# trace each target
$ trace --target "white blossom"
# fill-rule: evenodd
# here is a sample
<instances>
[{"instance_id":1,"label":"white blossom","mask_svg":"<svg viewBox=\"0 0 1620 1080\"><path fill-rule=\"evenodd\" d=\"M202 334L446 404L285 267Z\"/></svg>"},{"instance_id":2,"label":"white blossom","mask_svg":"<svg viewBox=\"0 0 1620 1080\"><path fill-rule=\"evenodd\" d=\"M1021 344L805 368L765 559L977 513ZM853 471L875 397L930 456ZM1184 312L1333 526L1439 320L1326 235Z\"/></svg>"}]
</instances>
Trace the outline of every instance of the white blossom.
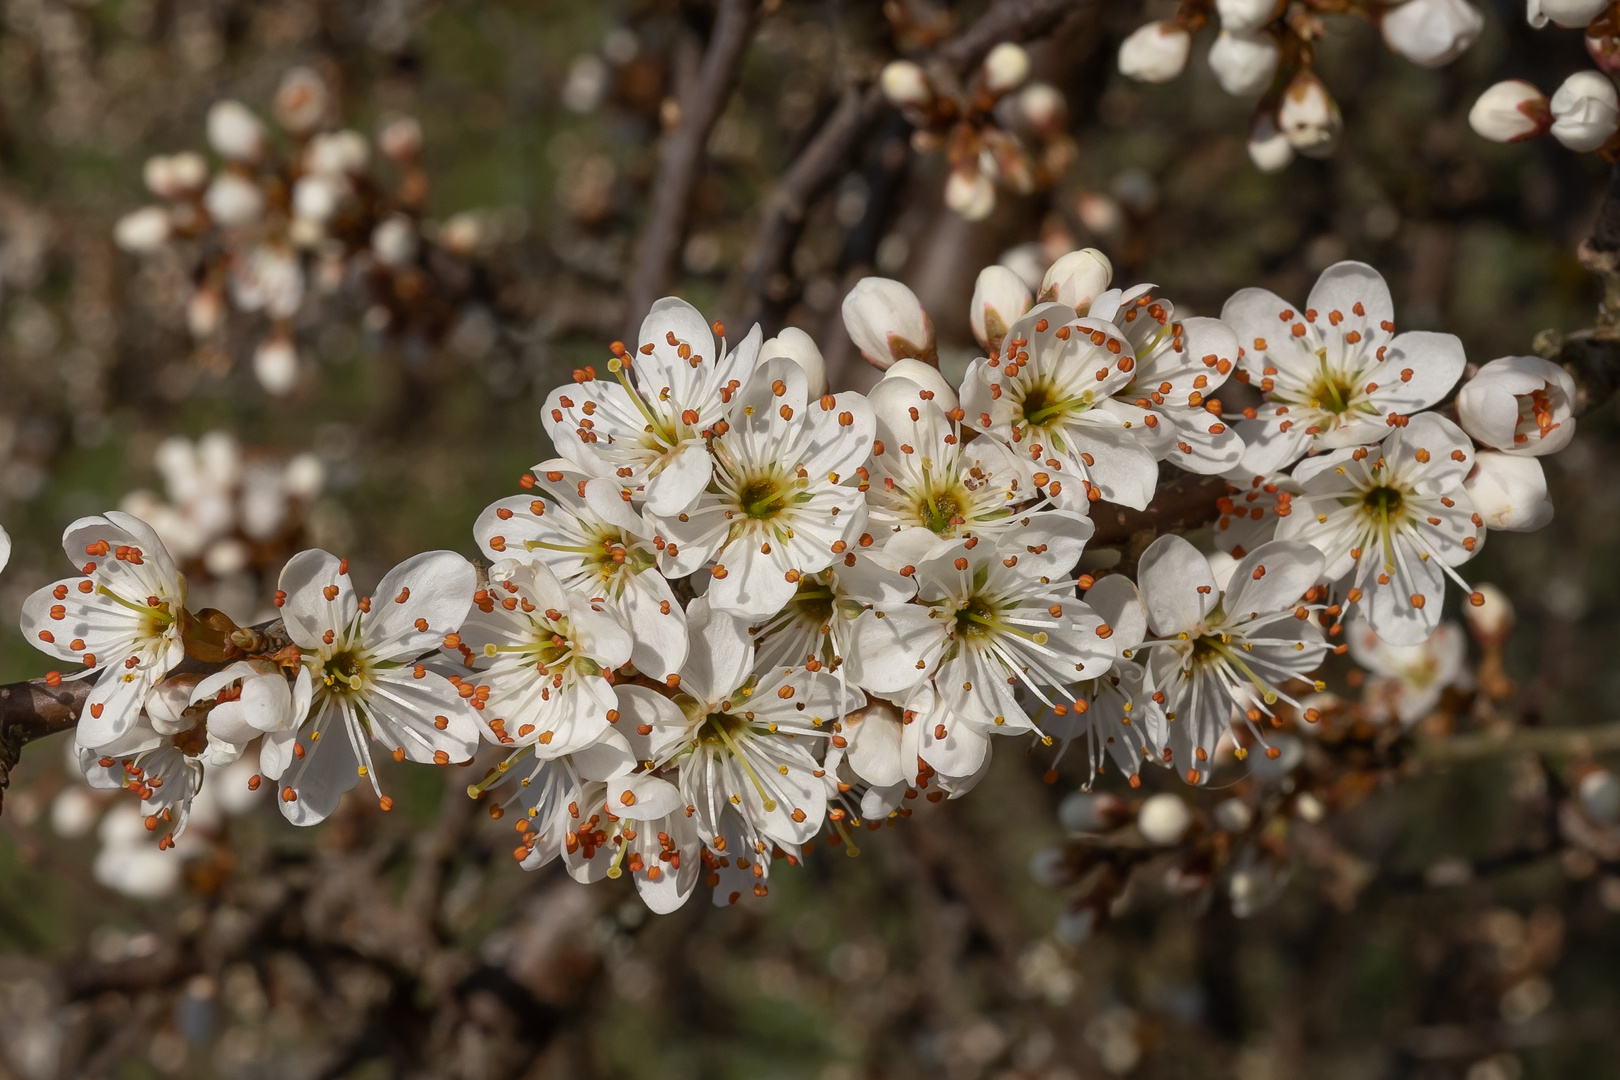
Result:
<instances>
[{"instance_id":1,"label":"white blossom","mask_svg":"<svg viewBox=\"0 0 1620 1080\"><path fill-rule=\"evenodd\" d=\"M1364 619L1352 620L1345 636L1351 658L1371 674L1362 691L1369 718L1375 721L1395 720L1403 724L1412 724L1433 710L1447 687L1468 683L1466 637L1458 623L1444 621L1425 640L1413 645L1393 645L1383 640Z\"/></svg>"},{"instance_id":2,"label":"white blossom","mask_svg":"<svg viewBox=\"0 0 1620 1080\"><path fill-rule=\"evenodd\" d=\"M1274 39L1268 34L1223 29L1209 50L1208 61L1217 81L1227 93L1236 96L1247 96L1259 93L1269 85L1279 63L1280 51Z\"/></svg>"},{"instance_id":3,"label":"white blossom","mask_svg":"<svg viewBox=\"0 0 1620 1080\"><path fill-rule=\"evenodd\" d=\"M480 740L474 712L455 685L423 660L441 647L464 647L455 635L471 604L477 576L469 562L449 551L436 551L414 556L394 568L379 583L375 597L357 597L344 560L317 549L295 555L282 571L278 596L286 629L311 674L314 693L307 720L296 730L268 735L261 749L261 771L282 785L278 805L292 823L306 826L324 820L361 777L368 777L384 809L393 805L381 792L369 744L378 742L400 760L446 764L468 760Z\"/></svg>"},{"instance_id":4,"label":"white blossom","mask_svg":"<svg viewBox=\"0 0 1620 1080\"><path fill-rule=\"evenodd\" d=\"M1509 454L1536 456L1557 452L1567 446L1577 430L1574 412L1577 390L1573 377L1561 366L1535 356L1502 357L1485 365L1457 391L1456 406L1461 427L1479 443Z\"/></svg>"},{"instance_id":5,"label":"white blossom","mask_svg":"<svg viewBox=\"0 0 1620 1080\"><path fill-rule=\"evenodd\" d=\"M369 162L370 149L365 137L356 131L346 129L338 131L318 134L312 137L304 153L304 167L311 173L336 177L363 173Z\"/></svg>"},{"instance_id":6,"label":"white blossom","mask_svg":"<svg viewBox=\"0 0 1620 1080\"><path fill-rule=\"evenodd\" d=\"M270 244L257 244L233 262L229 280L233 302L239 310L249 312L264 310L272 319L287 319L296 314L302 305L305 288L303 272L296 253L289 248Z\"/></svg>"},{"instance_id":7,"label":"white blossom","mask_svg":"<svg viewBox=\"0 0 1620 1080\"><path fill-rule=\"evenodd\" d=\"M1214 526L1216 546L1237 560L1261 544L1274 539L1280 520L1292 514L1292 499L1300 490L1299 485L1286 475L1269 476L1255 475L1242 482L1233 482L1229 473L1228 494L1216 502L1220 514Z\"/></svg>"},{"instance_id":8,"label":"white blossom","mask_svg":"<svg viewBox=\"0 0 1620 1080\"><path fill-rule=\"evenodd\" d=\"M159 206L148 206L122 216L114 226L114 240L120 248L133 254L148 254L157 250L167 243L171 233L171 220L168 210Z\"/></svg>"},{"instance_id":9,"label":"white blossom","mask_svg":"<svg viewBox=\"0 0 1620 1080\"><path fill-rule=\"evenodd\" d=\"M1482 93L1470 110L1468 119L1473 130L1482 137L1497 142L1517 142L1546 134L1552 123L1549 99L1532 84L1522 80L1506 80L1495 84Z\"/></svg>"},{"instance_id":10,"label":"white blossom","mask_svg":"<svg viewBox=\"0 0 1620 1080\"><path fill-rule=\"evenodd\" d=\"M1620 126L1620 96L1607 76L1597 71L1582 71L1569 76L1551 98L1549 106L1553 121L1549 132L1568 148L1580 152L1596 150L1608 142Z\"/></svg>"},{"instance_id":11,"label":"white blossom","mask_svg":"<svg viewBox=\"0 0 1620 1080\"><path fill-rule=\"evenodd\" d=\"M253 369L256 378L264 390L274 396L285 396L295 387L298 376L298 355L295 345L288 339L278 334L266 339L256 348L253 359Z\"/></svg>"},{"instance_id":12,"label":"white blossom","mask_svg":"<svg viewBox=\"0 0 1620 1080\"><path fill-rule=\"evenodd\" d=\"M1484 524L1463 484L1475 462L1473 444L1456 425L1435 413L1418 415L1381 445L1344 448L1303 461L1292 472L1303 492L1292 499L1292 513L1279 524L1278 537L1309 542L1325 554L1324 580L1346 582L1348 601L1359 608L1377 633L1393 645L1416 644L1430 635L1439 624L1447 575L1472 594L1453 568L1473 557L1484 537Z\"/></svg>"},{"instance_id":13,"label":"white blossom","mask_svg":"<svg viewBox=\"0 0 1620 1080\"><path fill-rule=\"evenodd\" d=\"M1191 36L1187 30L1173 22L1167 20L1144 24L1126 38L1119 48L1118 67L1121 73L1136 80L1152 83L1162 83L1175 79L1185 68L1191 48Z\"/></svg>"},{"instance_id":14,"label":"white blossom","mask_svg":"<svg viewBox=\"0 0 1620 1080\"><path fill-rule=\"evenodd\" d=\"M639 348L614 359L609 366L617 382L592 377L550 393L542 412L547 431L560 454L589 475L613 478L623 489L646 500L646 508L654 514L675 515L691 507L710 482L714 466L704 441L726 413L727 405L754 370L761 338L757 325L737 347L728 351L694 307L673 297L656 301L641 327Z\"/></svg>"},{"instance_id":15,"label":"white blossom","mask_svg":"<svg viewBox=\"0 0 1620 1080\"><path fill-rule=\"evenodd\" d=\"M371 248L378 261L385 266L395 269L404 268L415 260L418 249L416 226L409 218L401 214L392 214L376 226L371 237Z\"/></svg>"},{"instance_id":16,"label":"white blossom","mask_svg":"<svg viewBox=\"0 0 1620 1080\"><path fill-rule=\"evenodd\" d=\"M1486 528L1508 531L1536 531L1552 520L1554 509L1549 497L1543 467L1535 458L1518 456L1491 450L1482 450L1477 453L1473 468L1464 483L1464 488Z\"/></svg>"},{"instance_id":17,"label":"white blossom","mask_svg":"<svg viewBox=\"0 0 1620 1080\"><path fill-rule=\"evenodd\" d=\"M92 876L103 886L137 899L156 900L169 896L179 887L184 867L181 862L148 842L142 814L132 806L115 806L103 816L98 832L101 846L92 864Z\"/></svg>"},{"instance_id":18,"label":"white blossom","mask_svg":"<svg viewBox=\"0 0 1620 1080\"><path fill-rule=\"evenodd\" d=\"M1235 331L1242 349L1240 379L1260 389L1267 400L1256 409L1246 411L1238 429L1247 447L1242 468L1251 475L1279 471L1307 453L1376 441L1395 431L1405 418L1438 402L1455 384L1467 362L1459 339L1449 334L1415 331L1396 336L1391 295L1381 276L1366 264L1343 261L1324 270L1302 309L1261 288L1242 289L1228 300L1220 317Z\"/></svg>"},{"instance_id":19,"label":"white blossom","mask_svg":"<svg viewBox=\"0 0 1620 1080\"><path fill-rule=\"evenodd\" d=\"M1456 59L1470 47L1483 29L1485 20L1481 12L1466 0L1405 0L1384 13L1380 26L1385 43L1393 51L1422 67L1440 67Z\"/></svg>"}]
</instances>

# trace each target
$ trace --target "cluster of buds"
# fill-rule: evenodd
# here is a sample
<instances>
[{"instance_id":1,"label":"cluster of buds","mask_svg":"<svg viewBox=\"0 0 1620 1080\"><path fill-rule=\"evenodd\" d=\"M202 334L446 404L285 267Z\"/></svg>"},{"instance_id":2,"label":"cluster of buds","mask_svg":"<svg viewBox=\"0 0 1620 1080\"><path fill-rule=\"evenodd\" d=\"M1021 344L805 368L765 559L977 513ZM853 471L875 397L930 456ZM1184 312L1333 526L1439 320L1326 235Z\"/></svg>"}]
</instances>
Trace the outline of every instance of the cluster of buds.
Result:
<instances>
[{"instance_id":1,"label":"cluster of buds","mask_svg":"<svg viewBox=\"0 0 1620 1080\"><path fill-rule=\"evenodd\" d=\"M1584 28L1587 51L1600 70L1579 71L1567 77L1550 98L1528 80L1507 80L1493 85L1479 97L1468 115L1473 131L1488 140L1505 143L1520 142L1550 134L1566 147L1577 152L1600 151L1612 159L1620 152L1620 96L1612 79L1620 70L1620 18L1608 0L1528 0L1527 17L1532 26L1541 27L1551 23L1563 28Z\"/></svg>"},{"instance_id":2,"label":"cluster of buds","mask_svg":"<svg viewBox=\"0 0 1620 1080\"><path fill-rule=\"evenodd\" d=\"M1075 156L1075 144L1066 131L1067 104L1062 92L1049 84L1029 81L1031 62L1028 53L1016 43L1004 42L993 48L965 87L947 70L900 59L887 64L880 77L883 94L915 126L911 143L920 154L944 150L951 171L944 190L945 204L968 220L982 220L995 208L998 186L1022 195L1050 186L1067 171Z\"/></svg>"},{"instance_id":3,"label":"cluster of buds","mask_svg":"<svg viewBox=\"0 0 1620 1080\"><path fill-rule=\"evenodd\" d=\"M1236 97L1260 97L1250 124L1249 152L1254 165L1267 172L1284 169L1297 155L1320 158L1334 153L1342 128L1342 116L1331 94L1313 69L1315 44L1326 34L1323 15L1352 15L1377 23L1388 48L1419 66L1434 68L1450 63L1469 48L1484 27L1483 14L1466 0L1408 0L1347 4L1339 0L1183 0L1173 17L1143 25L1123 42L1117 59L1121 73L1143 82L1162 83L1176 79L1186 67L1194 35L1216 17L1220 29L1208 52L1208 62L1221 88Z\"/></svg>"},{"instance_id":4,"label":"cluster of buds","mask_svg":"<svg viewBox=\"0 0 1620 1080\"><path fill-rule=\"evenodd\" d=\"M358 294L368 306L368 328L436 334L447 319L432 298L434 283L430 255L439 250L454 259L469 256L478 242L472 220L446 222L430 242L422 227L429 182L420 162L423 134L416 120L402 115L383 119L372 140L352 128L335 129L328 123L334 110L326 83L311 69L297 67L285 75L272 103L278 134L241 102L222 99L209 110L205 131L215 161L192 151L150 158L143 173L147 188L159 201L123 216L113 231L118 246L141 257L176 250L187 262L192 285L186 313L190 333L200 344L218 339L228 310L260 316L269 324L253 356L253 372L266 391L281 396L296 387L301 371L295 332L299 314L315 295ZM392 185L373 166L373 147L395 167Z\"/></svg>"}]
</instances>

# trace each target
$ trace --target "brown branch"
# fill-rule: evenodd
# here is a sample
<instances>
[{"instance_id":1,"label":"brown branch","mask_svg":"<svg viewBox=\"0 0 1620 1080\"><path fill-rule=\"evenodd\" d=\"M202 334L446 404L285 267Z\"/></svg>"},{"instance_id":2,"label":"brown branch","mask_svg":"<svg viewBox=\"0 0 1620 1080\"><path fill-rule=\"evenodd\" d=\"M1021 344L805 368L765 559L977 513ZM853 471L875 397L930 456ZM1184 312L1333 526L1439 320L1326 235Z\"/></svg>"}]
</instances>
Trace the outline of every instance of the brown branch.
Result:
<instances>
[{"instance_id":1,"label":"brown branch","mask_svg":"<svg viewBox=\"0 0 1620 1080\"><path fill-rule=\"evenodd\" d=\"M1203 476L1177 471L1173 475L1161 477L1154 497L1146 509L1135 510L1104 503L1093 506L1091 515L1095 528L1092 545L1125 544L1145 536L1149 538L1171 532L1187 532L1211 523L1219 516L1217 501L1228 493L1228 483L1218 476Z\"/></svg>"},{"instance_id":2,"label":"brown branch","mask_svg":"<svg viewBox=\"0 0 1620 1080\"><path fill-rule=\"evenodd\" d=\"M88 679L61 683L54 688L41 679L0 686L0 799L9 784L11 773L18 763L23 746L30 742L75 727L92 685Z\"/></svg>"},{"instance_id":3,"label":"brown branch","mask_svg":"<svg viewBox=\"0 0 1620 1080\"><path fill-rule=\"evenodd\" d=\"M635 270L628 291L628 335L637 331L641 317L665 289L671 267L684 234L692 191L699 177L710 134L729 99L754 26L756 0L721 0L710 41L695 84L679 103L679 122L663 142L650 215L637 253Z\"/></svg>"}]
</instances>

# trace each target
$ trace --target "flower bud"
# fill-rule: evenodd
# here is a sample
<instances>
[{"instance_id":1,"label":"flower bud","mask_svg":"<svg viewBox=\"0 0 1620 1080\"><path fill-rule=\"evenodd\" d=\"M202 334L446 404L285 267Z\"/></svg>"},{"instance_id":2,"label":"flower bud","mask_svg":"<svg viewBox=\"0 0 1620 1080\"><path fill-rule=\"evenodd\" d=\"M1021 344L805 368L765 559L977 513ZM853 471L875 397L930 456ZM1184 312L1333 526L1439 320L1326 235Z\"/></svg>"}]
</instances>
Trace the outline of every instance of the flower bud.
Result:
<instances>
[{"instance_id":1,"label":"flower bud","mask_svg":"<svg viewBox=\"0 0 1620 1080\"><path fill-rule=\"evenodd\" d=\"M1381 25L1384 41L1391 50L1420 66L1434 68L1450 63L1470 47L1483 29L1484 19L1480 11L1465 0L1407 0L1384 14Z\"/></svg>"},{"instance_id":2,"label":"flower bud","mask_svg":"<svg viewBox=\"0 0 1620 1080\"><path fill-rule=\"evenodd\" d=\"M1108 288L1112 275L1112 265L1106 255L1094 248L1087 248L1065 254L1053 263L1044 276L1038 295L1038 302L1061 302L1075 309L1078 314L1083 315L1088 312L1094 299Z\"/></svg>"},{"instance_id":3,"label":"flower bud","mask_svg":"<svg viewBox=\"0 0 1620 1080\"><path fill-rule=\"evenodd\" d=\"M1152 796L1143 803L1138 812L1137 825L1140 832L1149 843L1160 846L1169 846L1178 842L1190 827L1192 820L1191 813L1185 801L1178 795L1166 792Z\"/></svg>"},{"instance_id":4,"label":"flower bud","mask_svg":"<svg viewBox=\"0 0 1620 1080\"><path fill-rule=\"evenodd\" d=\"M194 339L201 340L212 336L222 324L224 315L224 299L220 289L210 286L203 286L193 293L187 304L186 317L188 329Z\"/></svg>"},{"instance_id":5,"label":"flower bud","mask_svg":"<svg viewBox=\"0 0 1620 1080\"><path fill-rule=\"evenodd\" d=\"M1525 532L1538 530L1552 519L1553 507L1548 497L1545 477L1539 461L1532 457L1521 457L1490 450L1480 450L1476 455L1474 468L1464 483L1465 489L1488 529Z\"/></svg>"},{"instance_id":6,"label":"flower bud","mask_svg":"<svg viewBox=\"0 0 1620 1080\"><path fill-rule=\"evenodd\" d=\"M1575 434L1574 404L1577 386L1565 368L1537 356L1502 357L1485 365L1458 393L1456 401L1460 425L1479 443L1518 456L1536 456L1556 452L1566 446Z\"/></svg>"},{"instance_id":7,"label":"flower bud","mask_svg":"<svg viewBox=\"0 0 1620 1080\"><path fill-rule=\"evenodd\" d=\"M1294 150L1308 157L1322 158L1332 154L1343 126L1339 108L1320 79L1312 71L1304 70L1295 76L1285 93L1278 113L1277 124Z\"/></svg>"},{"instance_id":8,"label":"flower bud","mask_svg":"<svg viewBox=\"0 0 1620 1080\"><path fill-rule=\"evenodd\" d=\"M887 369L896 361L905 358L917 358L931 365L938 365L933 324L914 293L900 282L880 277L869 277L859 280L842 301L843 322L852 341L869 362L881 369Z\"/></svg>"},{"instance_id":9,"label":"flower bud","mask_svg":"<svg viewBox=\"0 0 1620 1080\"><path fill-rule=\"evenodd\" d=\"M416 257L418 245L416 225L409 218L401 214L392 214L376 226L371 237L371 249L377 260L385 266L397 269L409 265Z\"/></svg>"},{"instance_id":10,"label":"flower bud","mask_svg":"<svg viewBox=\"0 0 1620 1080\"><path fill-rule=\"evenodd\" d=\"M329 221L335 212L340 194L337 186L329 177L316 174L311 174L300 178L293 187L293 208L295 216L301 219L321 224Z\"/></svg>"},{"instance_id":11,"label":"flower bud","mask_svg":"<svg viewBox=\"0 0 1620 1080\"><path fill-rule=\"evenodd\" d=\"M346 129L340 131L317 135L312 138L306 150L304 164L309 172L335 176L360 173L365 170L369 161L369 146L364 137L355 131Z\"/></svg>"},{"instance_id":12,"label":"flower bud","mask_svg":"<svg viewBox=\"0 0 1620 1080\"><path fill-rule=\"evenodd\" d=\"M981 270L977 278L970 306L970 321L975 338L991 355L999 355L1000 345L1012 322L1029 310L1033 304L1033 296L1019 276L1005 266L991 265Z\"/></svg>"},{"instance_id":13,"label":"flower bud","mask_svg":"<svg viewBox=\"0 0 1620 1080\"><path fill-rule=\"evenodd\" d=\"M925 72L918 64L905 60L895 60L885 66L880 77L882 92L891 104L900 107L923 107L932 100L933 93Z\"/></svg>"},{"instance_id":14,"label":"flower bud","mask_svg":"<svg viewBox=\"0 0 1620 1080\"><path fill-rule=\"evenodd\" d=\"M384 155L395 162L402 163L412 161L420 152L423 142L423 133L420 123L412 116L393 116L383 121L377 130L376 139L378 147Z\"/></svg>"},{"instance_id":15,"label":"flower bud","mask_svg":"<svg viewBox=\"0 0 1620 1080\"><path fill-rule=\"evenodd\" d=\"M1216 0L1215 7L1223 29L1241 32L1250 32L1260 29L1276 17L1281 6L1281 0Z\"/></svg>"},{"instance_id":16,"label":"flower bud","mask_svg":"<svg viewBox=\"0 0 1620 1080\"><path fill-rule=\"evenodd\" d=\"M1591 770L1581 777L1577 785L1576 793L1582 811L1595 822L1604 825L1612 825L1620 821L1620 780L1608 769L1599 767Z\"/></svg>"},{"instance_id":17,"label":"flower bud","mask_svg":"<svg viewBox=\"0 0 1620 1080\"><path fill-rule=\"evenodd\" d=\"M245 106L235 100L224 100L214 104L209 110L206 121L207 138L210 146L225 159L248 162L256 161L263 153L266 145L266 134L263 122Z\"/></svg>"},{"instance_id":18,"label":"flower bud","mask_svg":"<svg viewBox=\"0 0 1620 1080\"><path fill-rule=\"evenodd\" d=\"M266 340L259 345L253 359L254 374L265 391L274 396L283 396L290 392L296 383L298 374L298 355L291 341L278 336Z\"/></svg>"},{"instance_id":19,"label":"flower bud","mask_svg":"<svg viewBox=\"0 0 1620 1080\"><path fill-rule=\"evenodd\" d=\"M1491 583L1481 583L1476 591L1483 602L1475 606L1471 601L1463 605L1462 612L1471 632L1483 648L1496 648L1505 642L1513 627L1515 620L1515 613L1512 603L1501 589Z\"/></svg>"},{"instance_id":20,"label":"flower bud","mask_svg":"<svg viewBox=\"0 0 1620 1080\"><path fill-rule=\"evenodd\" d=\"M945 205L968 221L984 220L993 210L996 203L996 194L993 182L977 164L971 162L964 166L954 169L947 180L943 196Z\"/></svg>"},{"instance_id":21,"label":"flower bud","mask_svg":"<svg viewBox=\"0 0 1620 1080\"><path fill-rule=\"evenodd\" d=\"M1006 93L1022 85L1029 76L1031 65L1030 57L1022 46L1012 42L1002 42L990 50L983 63L983 70L986 89L995 94Z\"/></svg>"},{"instance_id":22,"label":"flower bud","mask_svg":"<svg viewBox=\"0 0 1620 1080\"><path fill-rule=\"evenodd\" d=\"M210 184L204 196L204 206L214 221L225 228L248 224L258 220L263 211L265 202L263 193L256 184L234 173L221 173Z\"/></svg>"},{"instance_id":23,"label":"flower bud","mask_svg":"<svg viewBox=\"0 0 1620 1080\"><path fill-rule=\"evenodd\" d=\"M1610 0L1527 0L1527 18L1532 27L1544 27L1549 20L1561 27L1572 28L1585 27L1610 6Z\"/></svg>"},{"instance_id":24,"label":"flower bud","mask_svg":"<svg viewBox=\"0 0 1620 1080\"><path fill-rule=\"evenodd\" d=\"M147 206L125 215L117 221L114 231L115 243L124 251L134 254L145 254L158 250L166 243L170 235L170 217L167 210L159 206Z\"/></svg>"},{"instance_id":25,"label":"flower bud","mask_svg":"<svg viewBox=\"0 0 1620 1080\"><path fill-rule=\"evenodd\" d=\"M1118 67L1122 74L1142 82L1163 83L1174 79L1184 70L1190 53L1191 37L1187 30L1169 21L1147 23L1136 30L1121 45L1118 56Z\"/></svg>"},{"instance_id":26,"label":"flower bud","mask_svg":"<svg viewBox=\"0 0 1620 1080\"><path fill-rule=\"evenodd\" d=\"M1031 83L1020 93L1017 101L1019 113L1028 124L1040 134L1051 135L1063 130L1067 117L1067 102L1061 91L1046 83Z\"/></svg>"},{"instance_id":27,"label":"flower bud","mask_svg":"<svg viewBox=\"0 0 1620 1080\"><path fill-rule=\"evenodd\" d=\"M273 107L277 120L286 131L298 135L307 134L318 126L324 118L330 94L324 81L313 69L297 66L286 73L275 95Z\"/></svg>"},{"instance_id":28,"label":"flower bud","mask_svg":"<svg viewBox=\"0 0 1620 1080\"><path fill-rule=\"evenodd\" d=\"M786 327L778 335L767 340L760 348L756 366L760 366L772 359L783 357L790 359L806 372L809 396L818 397L827 391L827 383L824 359L819 349L809 334L797 327Z\"/></svg>"},{"instance_id":29,"label":"flower bud","mask_svg":"<svg viewBox=\"0 0 1620 1080\"><path fill-rule=\"evenodd\" d=\"M1620 126L1620 96L1607 76L1595 71L1582 71L1571 75L1552 96L1550 106L1553 122L1549 132L1568 148L1580 152L1596 150L1605 144Z\"/></svg>"},{"instance_id":30,"label":"flower bud","mask_svg":"<svg viewBox=\"0 0 1620 1080\"><path fill-rule=\"evenodd\" d=\"M1272 173L1280 171L1288 166L1294 158L1294 150L1287 137L1278 127L1274 117L1269 112L1259 111L1254 116L1251 126L1247 148L1252 163L1263 172Z\"/></svg>"},{"instance_id":31,"label":"flower bud","mask_svg":"<svg viewBox=\"0 0 1620 1080\"><path fill-rule=\"evenodd\" d=\"M1547 98L1534 85L1522 80L1507 80L1493 85L1480 96L1470 111L1468 119L1471 127L1480 136L1492 141L1505 143L1522 141L1545 134L1553 122Z\"/></svg>"},{"instance_id":32,"label":"flower bud","mask_svg":"<svg viewBox=\"0 0 1620 1080\"><path fill-rule=\"evenodd\" d=\"M1246 96L1259 93L1269 84L1277 68L1280 52L1275 40L1268 34L1222 30L1207 55L1210 67L1222 89L1234 96Z\"/></svg>"}]
</instances>

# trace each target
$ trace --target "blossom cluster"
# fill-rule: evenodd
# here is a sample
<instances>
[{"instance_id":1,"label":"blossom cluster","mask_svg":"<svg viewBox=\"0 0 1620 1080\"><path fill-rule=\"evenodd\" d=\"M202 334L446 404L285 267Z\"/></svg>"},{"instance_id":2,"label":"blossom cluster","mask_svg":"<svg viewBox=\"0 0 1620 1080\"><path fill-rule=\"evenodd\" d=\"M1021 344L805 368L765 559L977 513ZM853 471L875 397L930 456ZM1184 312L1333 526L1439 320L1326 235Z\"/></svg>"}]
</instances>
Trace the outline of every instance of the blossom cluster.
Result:
<instances>
[{"instance_id":1,"label":"blossom cluster","mask_svg":"<svg viewBox=\"0 0 1620 1080\"><path fill-rule=\"evenodd\" d=\"M1062 92L1050 84L1030 80L1031 60L1023 46L1005 41L992 48L966 87L910 60L894 60L883 69L879 83L884 95L913 124L912 145L919 152L944 151L950 170L943 194L946 205L969 221L988 217L996 205L998 186L1022 195L1048 187L1067 171L1077 154L1074 141L1067 133L1068 105Z\"/></svg>"},{"instance_id":2,"label":"blossom cluster","mask_svg":"<svg viewBox=\"0 0 1620 1080\"><path fill-rule=\"evenodd\" d=\"M1481 137L1504 143L1523 141L1550 134L1567 148L1579 152L1602 151L1610 155L1620 149L1615 137L1620 128L1620 96L1612 79L1620 70L1620 20L1607 0L1527 0L1528 23L1539 28L1551 23L1564 28L1584 29L1586 49L1599 70L1579 71L1567 77L1550 98L1533 84L1519 78L1494 84L1477 99L1469 114L1470 125Z\"/></svg>"},{"instance_id":3,"label":"blossom cluster","mask_svg":"<svg viewBox=\"0 0 1620 1080\"><path fill-rule=\"evenodd\" d=\"M148 159L143 180L156 201L119 219L113 234L120 248L144 258L179 254L194 285L186 309L187 328L199 344L219 338L229 309L260 317L268 324L253 355L253 374L268 393L289 394L300 381L297 318L318 297L354 291L367 297L367 327L396 332L437 314L424 299L430 279L429 251L465 258L477 251L487 231L476 213L459 214L432 231L423 220L429 181L419 162L424 138L418 121L402 114L384 118L371 140L357 130L332 127L333 97L322 77L310 68L293 68L284 76L272 104L279 135L246 105L231 99L218 101L208 111L205 134L214 160L192 150ZM393 166L393 184L372 163L373 146Z\"/></svg>"},{"instance_id":4,"label":"blossom cluster","mask_svg":"<svg viewBox=\"0 0 1620 1080\"><path fill-rule=\"evenodd\" d=\"M1251 120L1248 147L1252 163L1266 172L1282 170L1298 155L1321 158L1333 155L1344 123L1332 94L1313 70L1315 43L1327 35L1323 15L1353 15L1376 23L1388 48L1417 65L1432 68L1450 64L1470 47L1484 28L1484 14L1467 0L1412 0L1347 4L1339 0L1212 0L1183 0L1173 17L1144 24L1121 43L1117 68L1128 77L1148 83L1167 83L1183 73L1191 53L1193 36L1209 22L1212 5L1219 31L1208 51L1208 63L1221 89L1238 98L1259 98Z\"/></svg>"},{"instance_id":5,"label":"blossom cluster","mask_svg":"<svg viewBox=\"0 0 1620 1080\"><path fill-rule=\"evenodd\" d=\"M1001 265L980 273L969 317L983 353L954 381L940 371L931 317L902 283L869 277L848 293L842 315L853 343L884 374L869 394L833 391L817 344L797 329L766 341L757 326L736 341L680 298L655 302L635 339L549 394L541 418L557 454L523 476L523 492L489 505L472 529L485 563L443 550L411 557L362 595L342 558L314 549L292 557L280 574L277 624L244 630L216 611L188 609L186 579L152 527L122 511L75 521L63 543L80 572L30 596L21 621L28 640L94 679L76 738L91 783L134 790L164 847L181 835L205 769L230 765L259 742L254 788L269 780L284 817L303 826L324 820L362 779L387 811L377 756L441 765L469 762L485 744L499 760L468 791L514 824L524 868L561 860L580 881L629 874L649 907L672 911L704 880L720 904L765 891L774 865L799 861L817 839L855 851L852 829L910 816L910 801L961 796L984 776L999 738L1085 749L1089 776L1113 766L1135 786L1149 764L1205 785L1223 746L1242 761L1281 711L1314 722L1322 659L1352 649L1403 672L1411 649L1436 650L1448 577L1478 606L1487 598L1458 574L1492 529L1536 529L1551 515L1538 459L1572 438L1575 385L1562 369L1533 357L1503 357L1471 374L1456 337L1396 329L1390 291L1370 266L1346 261L1326 270L1303 306L1258 288L1238 291L1216 317L1184 315L1151 284L1114 288L1108 258L1089 248L1057 259L1035 292ZM1141 511L1153 505L1164 466L1231 480L1211 551L1169 534L1145 547L1133 579L1091 551L1096 503Z\"/></svg>"}]
</instances>

